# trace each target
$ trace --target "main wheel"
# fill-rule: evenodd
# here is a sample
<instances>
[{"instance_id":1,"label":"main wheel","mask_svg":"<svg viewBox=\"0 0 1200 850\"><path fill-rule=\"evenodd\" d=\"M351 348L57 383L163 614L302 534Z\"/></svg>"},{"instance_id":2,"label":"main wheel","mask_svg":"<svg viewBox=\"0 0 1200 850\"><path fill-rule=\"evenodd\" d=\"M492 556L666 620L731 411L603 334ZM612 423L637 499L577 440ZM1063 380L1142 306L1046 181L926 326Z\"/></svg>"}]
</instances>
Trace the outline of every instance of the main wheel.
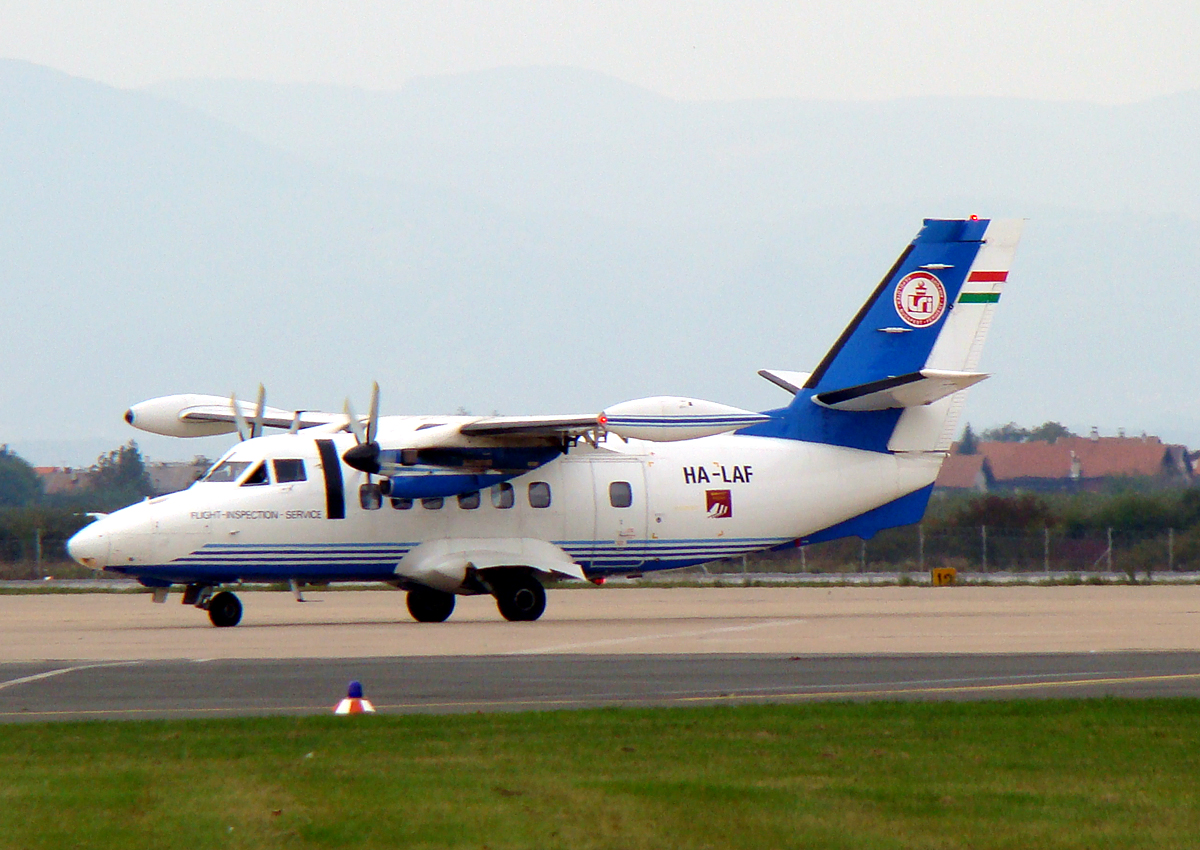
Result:
<instances>
[{"instance_id":1,"label":"main wheel","mask_svg":"<svg viewBox=\"0 0 1200 850\"><path fill-rule=\"evenodd\" d=\"M454 594L429 588L415 588L407 592L406 604L409 612L417 622L443 622L450 616L454 609L456 600Z\"/></svg>"},{"instance_id":2,"label":"main wheel","mask_svg":"<svg viewBox=\"0 0 1200 850\"><path fill-rule=\"evenodd\" d=\"M243 608L241 602L235 594L227 591L223 591L214 595L209 601L207 609L211 623L217 627L232 627L238 624L242 616Z\"/></svg>"},{"instance_id":3,"label":"main wheel","mask_svg":"<svg viewBox=\"0 0 1200 850\"><path fill-rule=\"evenodd\" d=\"M500 613L509 621L536 621L545 610L546 600L544 588L536 578L526 573L519 573L496 583L494 593Z\"/></svg>"}]
</instances>

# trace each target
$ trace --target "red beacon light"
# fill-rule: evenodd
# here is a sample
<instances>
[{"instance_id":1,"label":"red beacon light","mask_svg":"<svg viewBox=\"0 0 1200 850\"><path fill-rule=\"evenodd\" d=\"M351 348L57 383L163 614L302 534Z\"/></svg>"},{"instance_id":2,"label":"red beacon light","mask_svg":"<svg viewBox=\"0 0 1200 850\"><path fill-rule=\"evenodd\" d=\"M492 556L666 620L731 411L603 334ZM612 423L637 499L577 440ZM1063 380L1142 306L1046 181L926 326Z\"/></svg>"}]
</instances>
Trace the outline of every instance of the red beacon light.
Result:
<instances>
[{"instance_id":1,"label":"red beacon light","mask_svg":"<svg viewBox=\"0 0 1200 850\"><path fill-rule=\"evenodd\" d=\"M969 220L973 221L977 221L979 220L979 216L974 214L972 214L969 218Z\"/></svg>"}]
</instances>

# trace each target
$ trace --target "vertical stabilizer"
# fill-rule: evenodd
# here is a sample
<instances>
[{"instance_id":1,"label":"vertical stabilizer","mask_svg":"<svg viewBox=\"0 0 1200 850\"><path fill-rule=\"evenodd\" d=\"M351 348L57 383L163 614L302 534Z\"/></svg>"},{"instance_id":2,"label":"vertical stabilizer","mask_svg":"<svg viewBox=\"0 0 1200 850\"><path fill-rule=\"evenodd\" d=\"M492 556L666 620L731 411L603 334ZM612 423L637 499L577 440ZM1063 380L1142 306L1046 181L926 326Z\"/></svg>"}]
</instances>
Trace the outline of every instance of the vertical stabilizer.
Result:
<instances>
[{"instance_id":1,"label":"vertical stabilizer","mask_svg":"<svg viewBox=\"0 0 1200 850\"><path fill-rule=\"evenodd\" d=\"M908 452L945 451L957 423L965 388L986 377L976 372L987 330L1007 276L1022 224L1019 220L996 221L973 219L927 221L805 382L781 418L767 426L744 431L875 451Z\"/></svg>"}]
</instances>

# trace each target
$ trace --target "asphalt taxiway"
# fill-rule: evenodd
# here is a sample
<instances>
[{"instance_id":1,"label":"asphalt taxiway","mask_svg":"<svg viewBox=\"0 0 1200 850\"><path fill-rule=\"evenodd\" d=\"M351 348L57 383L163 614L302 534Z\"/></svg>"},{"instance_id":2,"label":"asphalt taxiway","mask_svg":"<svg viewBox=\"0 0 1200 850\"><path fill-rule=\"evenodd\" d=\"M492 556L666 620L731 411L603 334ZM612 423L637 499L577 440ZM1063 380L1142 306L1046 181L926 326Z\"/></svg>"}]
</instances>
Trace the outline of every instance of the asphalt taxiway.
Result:
<instances>
[{"instance_id":1,"label":"asphalt taxiway","mask_svg":"<svg viewBox=\"0 0 1200 850\"><path fill-rule=\"evenodd\" d=\"M957 699L1113 695L1200 696L1200 586L577 589L552 591L546 615L536 623L505 623L487 598L465 598L447 624L416 624L405 614L402 594L391 591L326 592L298 605L288 593L243 593L247 617L236 629L213 629L202 612L177 604L152 605L144 594L0 595L0 720L316 713L330 711L352 679L360 680L381 712L527 710L606 705L685 705L828 699Z\"/></svg>"}]
</instances>

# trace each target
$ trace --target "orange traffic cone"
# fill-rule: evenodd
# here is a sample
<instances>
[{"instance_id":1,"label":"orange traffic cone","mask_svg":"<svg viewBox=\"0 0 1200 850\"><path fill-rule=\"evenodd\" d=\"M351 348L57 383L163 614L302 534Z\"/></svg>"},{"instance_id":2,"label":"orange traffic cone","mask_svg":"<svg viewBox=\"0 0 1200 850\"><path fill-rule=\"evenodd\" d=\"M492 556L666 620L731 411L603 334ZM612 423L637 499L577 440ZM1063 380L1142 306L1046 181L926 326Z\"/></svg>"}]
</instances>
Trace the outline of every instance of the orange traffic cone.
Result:
<instances>
[{"instance_id":1,"label":"orange traffic cone","mask_svg":"<svg viewBox=\"0 0 1200 850\"><path fill-rule=\"evenodd\" d=\"M334 710L335 714L340 715L374 713L375 709L369 700L363 698L363 692L361 683L357 681L350 681L347 697L340 701Z\"/></svg>"}]
</instances>

